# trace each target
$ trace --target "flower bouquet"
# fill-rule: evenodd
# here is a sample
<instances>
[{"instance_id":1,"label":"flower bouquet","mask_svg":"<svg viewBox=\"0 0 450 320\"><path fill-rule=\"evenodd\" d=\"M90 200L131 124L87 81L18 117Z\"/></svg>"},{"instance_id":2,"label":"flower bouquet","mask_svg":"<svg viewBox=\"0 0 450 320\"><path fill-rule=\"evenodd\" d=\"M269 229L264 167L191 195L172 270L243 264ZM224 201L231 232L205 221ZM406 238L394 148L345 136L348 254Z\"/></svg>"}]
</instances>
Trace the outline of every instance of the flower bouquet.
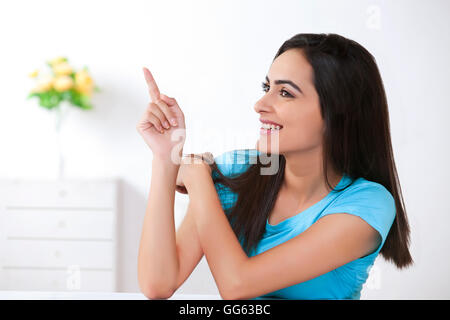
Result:
<instances>
[{"instance_id":1,"label":"flower bouquet","mask_svg":"<svg viewBox=\"0 0 450 320\"><path fill-rule=\"evenodd\" d=\"M90 110L94 108L90 100L94 92L100 91L90 75L86 66L82 69L77 71L72 68L66 57L58 57L47 62L50 72L41 74L39 70L35 70L28 75L37 80L35 86L28 95L27 99L34 97L39 98L39 105L44 108L55 111L55 124L59 156L59 177L62 178L63 166L63 158L61 150L60 135L60 131L63 118L63 104L68 104L83 110Z\"/></svg>"},{"instance_id":2,"label":"flower bouquet","mask_svg":"<svg viewBox=\"0 0 450 320\"><path fill-rule=\"evenodd\" d=\"M39 98L39 105L45 108L50 109L57 108L62 101L67 101L72 105L86 110L94 108L90 101L93 91L100 91L98 87L94 85L93 80L89 74L86 66L81 70L75 71L68 62L67 57L59 57L47 62L47 64L50 68L51 72L39 76L39 69L30 73L29 76L37 79L36 85L28 96L28 98L35 97Z\"/></svg>"}]
</instances>

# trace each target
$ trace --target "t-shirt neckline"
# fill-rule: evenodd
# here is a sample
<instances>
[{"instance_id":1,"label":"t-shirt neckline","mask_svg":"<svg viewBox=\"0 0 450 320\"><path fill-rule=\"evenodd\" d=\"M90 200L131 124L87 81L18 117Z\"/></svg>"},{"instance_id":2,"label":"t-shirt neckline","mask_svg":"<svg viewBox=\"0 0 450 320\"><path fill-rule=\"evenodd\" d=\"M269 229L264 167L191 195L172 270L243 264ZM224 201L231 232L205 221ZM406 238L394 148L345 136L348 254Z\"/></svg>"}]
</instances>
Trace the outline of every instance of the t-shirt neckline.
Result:
<instances>
[{"instance_id":1,"label":"t-shirt neckline","mask_svg":"<svg viewBox=\"0 0 450 320\"><path fill-rule=\"evenodd\" d=\"M339 182L332 191L331 191L323 198L309 207L293 216L286 219L282 221L275 225L269 224L269 218L266 219L266 231L270 233L279 231L296 223L299 218L303 217L310 212L314 211L314 209L325 203L335 194L334 190L339 187L341 188L348 177L344 174L341 178Z\"/></svg>"}]
</instances>

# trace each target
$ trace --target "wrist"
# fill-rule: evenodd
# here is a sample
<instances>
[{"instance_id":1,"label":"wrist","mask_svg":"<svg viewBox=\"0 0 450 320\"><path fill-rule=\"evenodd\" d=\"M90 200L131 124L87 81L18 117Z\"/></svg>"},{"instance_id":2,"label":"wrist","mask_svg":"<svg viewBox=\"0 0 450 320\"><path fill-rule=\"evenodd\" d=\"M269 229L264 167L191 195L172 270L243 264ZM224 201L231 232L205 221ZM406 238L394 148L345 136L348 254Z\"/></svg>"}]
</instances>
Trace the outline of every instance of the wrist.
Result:
<instances>
[{"instance_id":1,"label":"wrist","mask_svg":"<svg viewBox=\"0 0 450 320\"><path fill-rule=\"evenodd\" d=\"M167 154L153 154L153 160L157 162L170 164L179 166L181 164L182 154L180 151L178 154L171 152L173 153Z\"/></svg>"},{"instance_id":2,"label":"wrist","mask_svg":"<svg viewBox=\"0 0 450 320\"><path fill-rule=\"evenodd\" d=\"M161 172L167 174L173 174L176 176L178 172L180 165L173 162L169 159L162 157L154 157L152 161L152 172Z\"/></svg>"},{"instance_id":3,"label":"wrist","mask_svg":"<svg viewBox=\"0 0 450 320\"><path fill-rule=\"evenodd\" d=\"M186 189L191 189L197 187L195 186L199 186L207 180L205 179L210 179L211 177L211 171L208 164L204 163L200 163L202 164L191 164L190 170L187 170L187 173L184 178L184 182Z\"/></svg>"}]
</instances>

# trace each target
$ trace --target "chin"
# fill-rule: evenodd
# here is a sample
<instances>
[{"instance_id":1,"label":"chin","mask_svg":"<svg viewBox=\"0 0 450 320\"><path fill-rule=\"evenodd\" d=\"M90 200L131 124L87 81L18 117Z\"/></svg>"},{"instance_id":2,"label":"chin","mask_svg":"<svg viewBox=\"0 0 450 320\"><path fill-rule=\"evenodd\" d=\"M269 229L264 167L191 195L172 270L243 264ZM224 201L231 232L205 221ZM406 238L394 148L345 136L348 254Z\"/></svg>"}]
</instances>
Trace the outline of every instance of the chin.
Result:
<instances>
[{"instance_id":1,"label":"chin","mask_svg":"<svg viewBox=\"0 0 450 320\"><path fill-rule=\"evenodd\" d=\"M281 149L282 148L276 147L276 146L272 148L270 144L270 140L268 143L263 143L265 142L260 140L262 139L258 139L255 145L255 149L259 152L269 154L267 153L276 154L282 154Z\"/></svg>"}]
</instances>

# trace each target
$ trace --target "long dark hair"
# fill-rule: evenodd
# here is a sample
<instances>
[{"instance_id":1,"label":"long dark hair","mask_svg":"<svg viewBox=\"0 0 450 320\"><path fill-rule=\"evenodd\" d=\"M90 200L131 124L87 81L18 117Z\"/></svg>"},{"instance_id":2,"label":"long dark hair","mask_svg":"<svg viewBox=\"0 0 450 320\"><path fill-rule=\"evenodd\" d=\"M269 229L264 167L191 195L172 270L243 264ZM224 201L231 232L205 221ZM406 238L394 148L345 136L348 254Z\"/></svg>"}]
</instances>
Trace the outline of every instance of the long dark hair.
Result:
<instances>
[{"instance_id":1,"label":"long dark hair","mask_svg":"<svg viewBox=\"0 0 450 320\"><path fill-rule=\"evenodd\" d=\"M300 49L314 70L314 85L319 97L321 114L325 124L323 139L323 168L332 165L336 172L345 173L353 182L359 177L381 184L390 192L395 200L396 216L385 242L380 252L385 259L392 262L400 269L410 265L414 262L408 249L410 230L393 155L390 133L388 106L383 83L374 57L362 46L356 42L336 34L297 34L283 43L273 60L288 49ZM266 166L258 158L256 163L251 164L244 173L233 177L223 175L215 162L211 164L212 171L217 173L213 178L214 183L229 189L238 195L235 205L227 210L229 221L237 237L243 240L243 248L247 255L255 248L265 232L266 221L275 204L276 199L284 178L285 160L284 155L279 155L279 169L274 175L260 175L261 168ZM332 189L325 171L325 183Z\"/></svg>"}]
</instances>

